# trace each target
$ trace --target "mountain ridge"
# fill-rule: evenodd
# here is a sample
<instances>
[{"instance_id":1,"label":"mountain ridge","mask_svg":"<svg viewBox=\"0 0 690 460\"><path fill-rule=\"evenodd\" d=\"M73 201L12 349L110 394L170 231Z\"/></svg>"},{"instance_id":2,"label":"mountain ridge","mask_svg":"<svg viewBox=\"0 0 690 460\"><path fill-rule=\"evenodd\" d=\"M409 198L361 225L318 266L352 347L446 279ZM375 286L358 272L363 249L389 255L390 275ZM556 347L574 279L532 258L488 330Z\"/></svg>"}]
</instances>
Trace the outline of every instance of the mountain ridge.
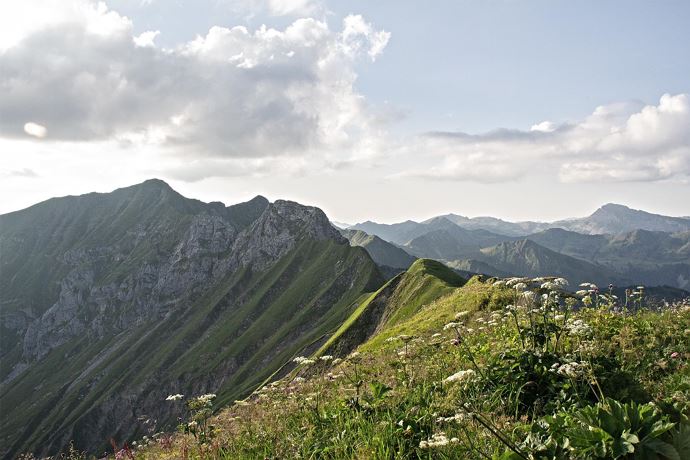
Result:
<instances>
[{"instance_id":1,"label":"mountain ridge","mask_svg":"<svg viewBox=\"0 0 690 460\"><path fill-rule=\"evenodd\" d=\"M1 456L8 458L27 450L42 455L55 454L73 438L77 447L95 454L103 451L109 437L127 440L143 429L141 416L165 425L174 421L165 400L167 393L217 392L219 404L242 397L302 349L327 337L351 312L360 296L377 289L385 281L365 249L350 246L320 209L280 199L272 203L261 197L233 206L187 199L161 181L149 181L112 192L48 200L25 210L0 216L0 325L2 329L0 403L8 410L0 423Z\"/></svg>"}]
</instances>

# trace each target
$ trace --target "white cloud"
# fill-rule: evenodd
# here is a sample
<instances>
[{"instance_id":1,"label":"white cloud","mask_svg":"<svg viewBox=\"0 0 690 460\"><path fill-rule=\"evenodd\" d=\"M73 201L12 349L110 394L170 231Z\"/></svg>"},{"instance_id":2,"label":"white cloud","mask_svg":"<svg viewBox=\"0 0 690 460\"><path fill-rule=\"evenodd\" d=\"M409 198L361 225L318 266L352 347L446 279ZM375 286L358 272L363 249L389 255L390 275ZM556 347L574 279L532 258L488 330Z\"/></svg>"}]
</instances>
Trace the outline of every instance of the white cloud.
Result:
<instances>
[{"instance_id":1,"label":"white cloud","mask_svg":"<svg viewBox=\"0 0 690 460\"><path fill-rule=\"evenodd\" d=\"M133 37L134 44L139 47L155 47L155 42L154 44L155 39L161 32L157 30L155 31L148 31L144 32L137 36Z\"/></svg>"},{"instance_id":2,"label":"white cloud","mask_svg":"<svg viewBox=\"0 0 690 460\"><path fill-rule=\"evenodd\" d=\"M76 0L64 6L62 14L40 28L31 28L0 54L0 113L0 137L17 138L25 135L24 122L35 118L49 126L51 141L116 141L121 145L147 145L181 158L313 158L315 167L339 164L375 153L381 129L377 118L354 87L356 62L363 57L376 58L385 47L390 34L376 30L358 15L344 18L342 31L333 30L324 22L310 18L298 19L283 30L261 27L253 31L243 27L213 27L206 34L172 49L155 47L156 30L134 36L132 21L105 7L85 0ZM306 7L307 2L285 2L284 8ZM218 174L216 169L208 168L208 174Z\"/></svg>"},{"instance_id":3,"label":"white cloud","mask_svg":"<svg viewBox=\"0 0 690 460\"><path fill-rule=\"evenodd\" d=\"M556 129L556 125L552 122L548 121L544 121L537 124L531 126L530 131L545 132L552 132Z\"/></svg>"},{"instance_id":4,"label":"white cloud","mask_svg":"<svg viewBox=\"0 0 690 460\"><path fill-rule=\"evenodd\" d=\"M47 134L47 129L43 126L39 124L32 122L26 122L23 127L25 133L31 136L38 138L44 138Z\"/></svg>"},{"instance_id":5,"label":"white cloud","mask_svg":"<svg viewBox=\"0 0 690 460\"><path fill-rule=\"evenodd\" d=\"M592 114L579 122L557 125L548 121L533 125L529 131L499 130L477 135L448 132L430 133L420 137L406 150L408 154L423 155L429 163L422 169L411 167L400 175L463 181L490 182L503 181L536 174L550 174L567 183L601 181L616 182L674 180L687 181L690 175L690 98L687 94L664 94L657 105L615 104L597 107Z\"/></svg>"}]
</instances>

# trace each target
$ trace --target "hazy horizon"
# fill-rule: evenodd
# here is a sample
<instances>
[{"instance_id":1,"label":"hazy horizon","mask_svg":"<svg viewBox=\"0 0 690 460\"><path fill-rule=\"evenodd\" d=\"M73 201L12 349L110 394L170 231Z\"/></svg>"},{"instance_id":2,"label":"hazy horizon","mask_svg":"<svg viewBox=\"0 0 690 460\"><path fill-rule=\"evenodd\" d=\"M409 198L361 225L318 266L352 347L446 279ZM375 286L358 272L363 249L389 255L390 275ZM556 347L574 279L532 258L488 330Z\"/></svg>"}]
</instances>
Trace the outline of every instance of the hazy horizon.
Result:
<instances>
[{"instance_id":1,"label":"hazy horizon","mask_svg":"<svg viewBox=\"0 0 690 460\"><path fill-rule=\"evenodd\" d=\"M606 202L599 205L590 212L580 215L565 215L556 219L541 219L537 217L517 220L509 219L499 215L483 214L472 215L464 214L460 211L449 210L449 211L431 215L423 215L415 217L410 216L402 218L398 220L389 221L379 220L375 217L368 218L356 221L352 221L340 220L332 217L326 209L321 208L332 222L345 224L354 225L368 221L384 224L393 224L408 221L422 222L431 218L451 214L459 215L470 218L485 217L492 217L511 222L531 221L536 222L550 222L567 219L586 217L590 215L601 207L607 204L611 204L622 205L634 210L639 210L649 212L655 214L662 214L645 209L641 209L626 205L625 203ZM230 202L219 199L202 199L198 197L181 193L185 198L195 199L206 203L213 202L220 202L228 206L248 201L258 196L263 196L271 202L278 200L285 200L288 198L282 197L273 197L260 193L243 200ZM93 191L96 193L108 193L118 189L133 186L139 184L128 184L111 190L97 191ZM1 215L24 210L26 207L5 212L0 212ZM52 197L50 198L62 198L83 195L82 193L77 195L68 195ZM320 207L312 203L304 202L300 202L300 204ZM684 218L690 216L684 215L669 215L667 216ZM150 178L146 180L163 180L156 178ZM166 181L173 189L176 189Z\"/></svg>"}]
</instances>

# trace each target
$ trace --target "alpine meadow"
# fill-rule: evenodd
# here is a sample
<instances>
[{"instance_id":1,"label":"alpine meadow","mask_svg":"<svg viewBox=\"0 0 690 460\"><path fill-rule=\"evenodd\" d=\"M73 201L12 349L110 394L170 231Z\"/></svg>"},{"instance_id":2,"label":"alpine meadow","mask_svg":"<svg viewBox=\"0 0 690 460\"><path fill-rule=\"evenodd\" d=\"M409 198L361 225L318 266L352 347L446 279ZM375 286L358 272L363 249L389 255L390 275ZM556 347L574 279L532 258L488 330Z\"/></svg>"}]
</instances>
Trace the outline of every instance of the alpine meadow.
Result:
<instances>
[{"instance_id":1,"label":"alpine meadow","mask_svg":"<svg viewBox=\"0 0 690 460\"><path fill-rule=\"evenodd\" d=\"M411 0L177 0L24 0L0 3L0 345L0 458L30 460L289 459L690 460L690 27L690 3L683 0L441 0L428 4Z\"/></svg>"}]
</instances>

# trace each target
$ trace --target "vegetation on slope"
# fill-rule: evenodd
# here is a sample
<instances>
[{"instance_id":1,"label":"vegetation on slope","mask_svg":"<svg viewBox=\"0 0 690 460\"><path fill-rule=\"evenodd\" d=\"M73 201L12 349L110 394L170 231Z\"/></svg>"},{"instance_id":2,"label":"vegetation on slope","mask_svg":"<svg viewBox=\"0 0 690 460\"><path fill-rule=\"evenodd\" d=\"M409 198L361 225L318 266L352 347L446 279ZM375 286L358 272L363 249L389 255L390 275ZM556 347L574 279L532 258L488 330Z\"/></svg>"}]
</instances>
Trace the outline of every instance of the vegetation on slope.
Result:
<instances>
[{"instance_id":1,"label":"vegetation on slope","mask_svg":"<svg viewBox=\"0 0 690 460\"><path fill-rule=\"evenodd\" d=\"M193 420L181 426L186 434L156 437L131 454L139 458L489 458L502 459L615 458L690 459L690 366L690 303L678 303L659 310L640 308L644 306L643 292L636 292L635 311L625 308L613 297L587 285L574 296L563 291L563 279L514 279L496 282L476 278L427 304L400 322L390 325L344 359L327 356L297 359L301 370L256 391L250 399L239 402L209 420L210 413L188 412L182 401L173 401L182 416Z\"/></svg>"},{"instance_id":2,"label":"vegetation on slope","mask_svg":"<svg viewBox=\"0 0 690 460\"><path fill-rule=\"evenodd\" d=\"M346 354L378 332L406 320L419 311L421 307L463 285L465 280L448 268L439 262L427 259L418 259L407 271L395 277L362 302L352 314L317 352L317 356L323 354L332 354L341 355Z\"/></svg>"}]
</instances>

